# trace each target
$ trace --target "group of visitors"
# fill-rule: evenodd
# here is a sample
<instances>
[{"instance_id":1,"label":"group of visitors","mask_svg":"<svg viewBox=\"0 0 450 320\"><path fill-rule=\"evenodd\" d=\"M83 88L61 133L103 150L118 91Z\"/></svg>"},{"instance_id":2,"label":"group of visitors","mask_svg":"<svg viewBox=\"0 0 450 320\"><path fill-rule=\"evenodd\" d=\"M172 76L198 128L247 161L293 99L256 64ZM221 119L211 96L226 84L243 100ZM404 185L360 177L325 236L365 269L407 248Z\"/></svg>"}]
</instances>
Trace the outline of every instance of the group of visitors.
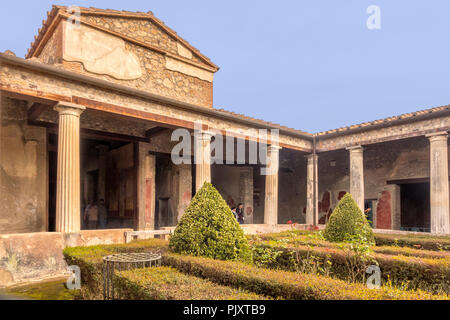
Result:
<instances>
[{"instance_id":1,"label":"group of visitors","mask_svg":"<svg viewBox=\"0 0 450 320\"><path fill-rule=\"evenodd\" d=\"M239 224L244 224L244 206L242 203L238 203L240 204L236 207L235 206L231 208L231 210L234 216L237 220Z\"/></svg>"},{"instance_id":2,"label":"group of visitors","mask_svg":"<svg viewBox=\"0 0 450 320\"><path fill-rule=\"evenodd\" d=\"M104 199L100 199L97 204L92 200L85 209L83 218L86 226L88 230L102 229L106 229L107 223L107 212Z\"/></svg>"}]
</instances>

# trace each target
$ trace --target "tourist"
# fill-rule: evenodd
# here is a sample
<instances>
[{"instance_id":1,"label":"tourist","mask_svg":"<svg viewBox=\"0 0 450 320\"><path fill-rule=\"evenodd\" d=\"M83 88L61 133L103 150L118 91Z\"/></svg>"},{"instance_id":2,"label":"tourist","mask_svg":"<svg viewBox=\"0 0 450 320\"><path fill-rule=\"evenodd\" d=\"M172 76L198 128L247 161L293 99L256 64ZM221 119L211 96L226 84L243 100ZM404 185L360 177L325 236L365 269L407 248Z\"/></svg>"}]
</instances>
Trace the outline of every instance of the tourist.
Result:
<instances>
[{"instance_id":1,"label":"tourist","mask_svg":"<svg viewBox=\"0 0 450 320\"><path fill-rule=\"evenodd\" d=\"M239 203L239 204L236 210L237 216L237 217L239 224L244 224L244 207L243 203Z\"/></svg>"},{"instance_id":2,"label":"tourist","mask_svg":"<svg viewBox=\"0 0 450 320\"><path fill-rule=\"evenodd\" d=\"M99 226L100 229L106 229L107 223L107 211L105 205L105 201L104 199L100 199L98 206L98 210Z\"/></svg>"},{"instance_id":3,"label":"tourist","mask_svg":"<svg viewBox=\"0 0 450 320\"><path fill-rule=\"evenodd\" d=\"M236 211L236 207L234 205L231 209L232 212L236 220L238 219L238 216Z\"/></svg>"}]
</instances>

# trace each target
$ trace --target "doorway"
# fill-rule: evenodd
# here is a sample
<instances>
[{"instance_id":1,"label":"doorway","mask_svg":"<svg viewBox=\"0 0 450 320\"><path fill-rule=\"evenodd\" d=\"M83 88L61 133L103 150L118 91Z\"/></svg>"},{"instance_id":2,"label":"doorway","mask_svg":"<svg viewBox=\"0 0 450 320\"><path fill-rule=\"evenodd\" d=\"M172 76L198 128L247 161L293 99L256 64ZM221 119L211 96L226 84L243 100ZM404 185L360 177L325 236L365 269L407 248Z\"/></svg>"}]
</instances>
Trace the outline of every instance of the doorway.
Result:
<instances>
[{"instance_id":1,"label":"doorway","mask_svg":"<svg viewBox=\"0 0 450 320\"><path fill-rule=\"evenodd\" d=\"M402 184L400 185L401 199L401 230L409 231L430 232L430 182L424 182L422 183L416 183Z\"/></svg>"}]
</instances>

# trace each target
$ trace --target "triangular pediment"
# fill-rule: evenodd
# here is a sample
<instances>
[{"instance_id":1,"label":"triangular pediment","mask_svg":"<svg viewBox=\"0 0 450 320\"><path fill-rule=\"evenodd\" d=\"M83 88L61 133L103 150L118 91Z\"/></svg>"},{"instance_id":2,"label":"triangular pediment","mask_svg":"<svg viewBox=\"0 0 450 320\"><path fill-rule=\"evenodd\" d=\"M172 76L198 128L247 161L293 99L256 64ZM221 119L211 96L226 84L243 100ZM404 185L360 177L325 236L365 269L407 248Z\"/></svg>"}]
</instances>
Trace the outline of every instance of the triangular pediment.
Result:
<instances>
[{"instance_id":1,"label":"triangular pediment","mask_svg":"<svg viewBox=\"0 0 450 320\"><path fill-rule=\"evenodd\" d=\"M219 68L213 63L197 49L191 45L174 31L168 27L151 13L121 11L106 9L85 8L79 7L79 11L76 11L64 6L53 6L52 11L48 13L48 19L43 22L43 26L27 54L27 58L37 56L51 37L52 32L54 32L61 19L66 20L71 18L79 12L80 18L81 24L115 36L120 37L126 41L134 42L165 54L203 66L215 73Z\"/></svg>"}]
</instances>

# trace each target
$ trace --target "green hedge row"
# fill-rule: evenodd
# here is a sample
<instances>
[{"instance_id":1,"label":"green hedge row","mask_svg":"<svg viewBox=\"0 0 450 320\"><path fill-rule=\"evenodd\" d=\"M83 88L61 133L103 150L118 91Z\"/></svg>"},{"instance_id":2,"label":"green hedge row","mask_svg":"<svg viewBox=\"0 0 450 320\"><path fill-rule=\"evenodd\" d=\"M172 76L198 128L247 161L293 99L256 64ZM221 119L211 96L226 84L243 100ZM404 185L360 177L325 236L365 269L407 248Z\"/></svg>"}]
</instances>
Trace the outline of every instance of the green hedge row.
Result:
<instances>
[{"instance_id":1,"label":"green hedge row","mask_svg":"<svg viewBox=\"0 0 450 320\"><path fill-rule=\"evenodd\" d=\"M383 254L394 255L400 255L424 258L439 259L446 258L450 258L450 252L446 251L436 251L420 249L410 248L412 247L389 246L374 246L371 248L374 252ZM294 236L290 238L288 237L277 237L277 240L274 240L269 237L269 240L263 241L265 243L269 243L276 246L285 244L318 247L335 248L339 248L338 244L329 242L312 237L308 236ZM261 239L268 239L263 236L259 237L261 238L253 237L249 242L255 244L261 243Z\"/></svg>"},{"instance_id":2,"label":"green hedge row","mask_svg":"<svg viewBox=\"0 0 450 320\"><path fill-rule=\"evenodd\" d=\"M418 290L414 292L410 291L404 291L394 288L369 289L361 284L351 283L326 277L285 271L264 269L239 262L214 260L206 258L183 256L167 252L163 257L163 264L174 268L187 274L207 279L218 284L243 289L260 294L276 298L280 297L291 300L389 300L393 299L412 300L441 299L450 300L449 295L434 295L428 292Z\"/></svg>"},{"instance_id":3,"label":"green hedge row","mask_svg":"<svg viewBox=\"0 0 450 320\"><path fill-rule=\"evenodd\" d=\"M377 246L393 246L408 247L417 249L421 249L437 251L450 251L450 237L446 236L442 236L418 235L410 235L388 234L375 234L375 238Z\"/></svg>"},{"instance_id":4,"label":"green hedge row","mask_svg":"<svg viewBox=\"0 0 450 320\"><path fill-rule=\"evenodd\" d=\"M436 251L450 251L450 236L434 236L425 234L421 235L413 234L409 235L397 234L386 234L374 233L376 246L382 246L405 247L416 249ZM276 233L265 234L257 236L249 236L250 241L258 238L265 240L274 240L274 241L290 239L294 238L298 240L310 243L314 243L318 246L330 246L329 242L316 239L312 236L317 232L301 230L294 230L290 231L287 231Z\"/></svg>"},{"instance_id":5,"label":"green hedge row","mask_svg":"<svg viewBox=\"0 0 450 320\"><path fill-rule=\"evenodd\" d=\"M155 268L138 269L130 270L116 273L114 277L114 285L115 291L121 299L132 300L267 300L271 298L242 290L217 284L204 279L182 273L171 267L153 267Z\"/></svg>"},{"instance_id":6,"label":"green hedge row","mask_svg":"<svg viewBox=\"0 0 450 320\"><path fill-rule=\"evenodd\" d=\"M253 256L255 264L264 267L294 271L302 268L311 269L313 266L317 272L328 274L333 277L348 281L352 265L349 265L350 259L355 259L352 261L362 262L350 251L345 251L341 249L333 248L284 245L282 246L278 243L263 242L258 244L253 244L254 252ZM380 267L383 282L391 281L393 285L406 288L410 290L420 289L429 291L435 293L443 292L450 293L450 258L436 259L411 257L400 255L396 256L378 253L372 255L374 261L370 261L367 265L376 264ZM362 280L365 270L360 270L358 276L358 280Z\"/></svg>"},{"instance_id":7,"label":"green hedge row","mask_svg":"<svg viewBox=\"0 0 450 320\"><path fill-rule=\"evenodd\" d=\"M63 254L68 265L75 265L79 267L81 272L82 292L83 296L88 299L102 299L102 286L103 282L102 267L102 259L103 257L117 253L132 252L146 252L160 250L162 253L168 250L168 241L159 239L151 239L147 240L135 241L127 244L101 245L85 247L69 247L64 249Z\"/></svg>"}]
</instances>

